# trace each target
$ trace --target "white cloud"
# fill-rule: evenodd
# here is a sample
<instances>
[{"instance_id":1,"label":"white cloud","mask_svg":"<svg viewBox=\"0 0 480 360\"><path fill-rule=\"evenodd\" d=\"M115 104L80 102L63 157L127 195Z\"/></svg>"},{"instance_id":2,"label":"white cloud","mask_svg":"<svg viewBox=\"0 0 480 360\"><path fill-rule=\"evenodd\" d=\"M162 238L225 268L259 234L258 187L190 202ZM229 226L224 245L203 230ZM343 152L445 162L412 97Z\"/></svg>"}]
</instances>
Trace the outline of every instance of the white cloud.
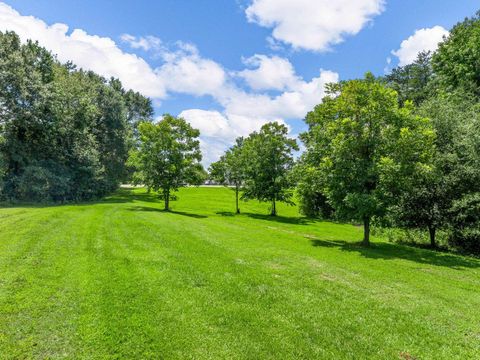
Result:
<instances>
[{"instance_id":1,"label":"white cloud","mask_svg":"<svg viewBox=\"0 0 480 360\"><path fill-rule=\"evenodd\" d=\"M246 69L237 73L236 75L244 79L251 88L255 90L284 90L292 88L299 82L299 78L295 73L294 67L287 59L276 56L269 57L265 55L259 55L257 54L244 60L245 65L256 68L252 69Z\"/></svg>"},{"instance_id":2,"label":"white cloud","mask_svg":"<svg viewBox=\"0 0 480 360\"><path fill-rule=\"evenodd\" d=\"M144 51L148 51L154 49L159 49L162 45L161 39L154 36L136 37L132 35L128 34L124 34L119 38L123 41L129 44L132 48L137 49L143 49Z\"/></svg>"},{"instance_id":3,"label":"white cloud","mask_svg":"<svg viewBox=\"0 0 480 360\"><path fill-rule=\"evenodd\" d=\"M197 109L189 109L180 113L179 116L185 119L195 128L199 129L202 135L208 137L212 137L231 140L236 135L227 118L217 111L212 111Z\"/></svg>"},{"instance_id":4,"label":"white cloud","mask_svg":"<svg viewBox=\"0 0 480 360\"><path fill-rule=\"evenodd\" d=\"M273 97L265 94L253 94L235 89L225 92L223 97L219 98L220 103L225 107L227 113L236 115L260 117L268 119L296 119L303 118L316 104L320 103L325 94L325 84L333 82L337 82L339 78L338 74L334 72L325 70L321 70L319 76L314 78L308 82L299 79L291 89Z\"/></svg>"},{"instance_id":5,"label":"white cloud","mask_svg":"<svg viewBox=\"0 0 480 360\"><path fill-rule=\"evenodd\" d=\"M74 29L69 35L69 29L67 25L59 23L48 25L41 20L31 16L23 16L6 4L0 2L0 31L14 30L24 42L28 39L35 40L57 55L60 61L65 62L70 60L80 67L94 71L106 77L118 77L126 87L139 91L148 96L162 98L166 95L166 90L162 82L155 74L153 70L146 61L136 55L123 52L112 39L88 34L82 29Z\"/></svg>"},{"instance_id":6,"label":"white cloud","mask_svg":"<svg viewBox=\"0 0 480 360\"><path fill-rule=\"evenodd\" d=\"M296 48L317 51L326 51L333 45L342 42L345 36L357 34L373 17L380 14L384 8L385 0L260 0L253 0L252 4L246 9L247 20L261 26L273 29L272 34L273 39L284 42Z\"/></svg>"},{"instance_id":7,"label":"white cloud","mask_svg":"<svg viewBox=\"0 0 480 360\"><path fill-rule=\"evenodd\" d=\"M161 47L161 40L152 36L141 38L137 38L131 35L123 35L122 39L134 48L148 50L154 49L160 51L165 62L158 68L154 69L142 58L134 54L122 51L112 39L89 34L81 29L74 29L70 34L68 25L57 23L49 26L43 21L31 16L23 16L6 4L0 2L0 31L15 31L23 41L30 39L37 41L56 55L61 62L72 61L77 65L82 68L94 71L106 77L115 77L120 79L126 88L133 89L155 99L164 99L168 92L181 92L196 95L201 95L209 93L222 86L225 76L224 72L220 65L210 60L202 58L194 46L180 42L176 44L176 49L172 50Z\"/></svg>"},{"instance_id":8,"label":"white cloud","mask_svg":"<svg viewBox=\"0 0 480 360\"><path fill-rule=\"evenodd\" d=\"M308 82L298 79L295 88L273 97L265 94L256 94L248 93L235 87L224 86L221 96L217 96L217 100L225 107L223 112L192 109L183 111L180 115L201 131L203 143L204 163L208 164L216 160L227 147L239 136L246 136L253 131L257 130L267 122L274 121L285 124L285 119L298 119L302 118L319 103L325 95L325 84L339 81L338 73L322 70L317 77Z\"/></svg>"},{"instance_id":9,"label":"white cloud","mask_svg":"<svg viewBox=\"0 0 480 360\"><path fill-rule=\"evenodd\" d=\"M425 51L435 51L437 48L439 43L442 42L444 36L448 36L449 32L441 26L433 26L435 27L416 30L414 34L402 42L399 49L391 53L399 58L399 66L404 66L413 62L416 60L418 53Z\"/></svg>"},{"instance_id":10,"label":"white cloud","mask_svg":"<svg viewBox=\"0 0 480 360\"><path fill-rule=\"evenodd\" d=\"M223 87L226 81L226 75L224 69L217 63L209 59L202 58L194 45L182 43L178 43L180 50L173 52L164 52L162 56L167 62L159 68L155 70L157 76L163 80L167 89L176 92L191 94L196 96L207 95L213 95Z\"/></svg>"}]
</instances>

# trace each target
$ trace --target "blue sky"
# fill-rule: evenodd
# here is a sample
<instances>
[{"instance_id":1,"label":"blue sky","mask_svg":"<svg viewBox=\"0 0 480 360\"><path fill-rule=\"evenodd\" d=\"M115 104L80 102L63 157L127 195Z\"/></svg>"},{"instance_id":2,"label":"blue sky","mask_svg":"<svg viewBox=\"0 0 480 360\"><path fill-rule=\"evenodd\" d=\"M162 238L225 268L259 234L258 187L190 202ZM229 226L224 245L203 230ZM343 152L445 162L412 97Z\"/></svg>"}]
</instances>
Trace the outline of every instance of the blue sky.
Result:
<instances>
[{"instance_id":1,"label":"blue sky","mask_svg":"<svg viewBox=\"0 0 480 360\"><path fill-rule=\"evenodd\" d=\"M70 59L81 66L108 76L118 76L125 85L146 94L154 100L157 115L164 113L180 114L202 131L202 149L205 154L205 163L212 161L239 135L245 135L267 121L277 120L288 124L293 135L304 129L302 118L323 97L323 87L326 82L359 77L369 70L380 76L398 63L407 64L419 50L433 49L448 29L480 8L478 0L416 0L226 0L100 1L7 0L0 3L0 30L16 30L23 39L34 38L58 55L60 60Z\"/></svg>"}]
</instances>

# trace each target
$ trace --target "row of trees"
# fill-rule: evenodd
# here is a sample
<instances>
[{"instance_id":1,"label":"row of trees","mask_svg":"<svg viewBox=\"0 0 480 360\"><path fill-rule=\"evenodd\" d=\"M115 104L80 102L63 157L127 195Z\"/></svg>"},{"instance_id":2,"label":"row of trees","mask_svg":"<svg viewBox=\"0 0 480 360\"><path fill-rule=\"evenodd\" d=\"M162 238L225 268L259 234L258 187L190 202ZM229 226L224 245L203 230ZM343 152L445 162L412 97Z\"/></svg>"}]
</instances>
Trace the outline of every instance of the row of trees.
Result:
<instances>
[{"instance_id":1,"label":"row of trees","mask_svg":"<svg viewBox=\"0 0 480 360\"><path fill-rule=\"evenodd\" d=\"M0 33L0 198L34 201L77 201L101 196L117 188L118 184L130 175L126 163L129 151L135 145L136 127L140 121L151 120L153 111L150 100L133 91L125 91L117 79L106 80L92 72L77 70L72 63L60 64L50 52L31 41L23 45L15 32Z\"/></svg>"},{"instance_id":2,"label":"row of trees","mask_svg":"<svg viewBox=\"0 0 480 360\"><path fill-rule=\"evenodd\" d=\"M300 137L306 149L294 166L291 153L298 148L293 139L287 139L285 128L277 124L268 124L245 139L241 138L210 169L212 178L235 189L238 209L238 197L245 199L254 198L272 203L272 215L276 214L275 201L292 202L292 185L296 186L302 212L309 216L362 222L364 227L363 243L368 246L372 221L379 225L428 230L431 246L437 247L436 235L439 229L447 233L450 245L471 253L480 253L480 74L478 45L480 41L480 12L475 17L467 19L454 27L435 53L421 53L413 64L394 69L390 75L378 78L368 73L364 78L329 85L326 98L305 117L308 128Z\"/></svg>"}]
</instances>

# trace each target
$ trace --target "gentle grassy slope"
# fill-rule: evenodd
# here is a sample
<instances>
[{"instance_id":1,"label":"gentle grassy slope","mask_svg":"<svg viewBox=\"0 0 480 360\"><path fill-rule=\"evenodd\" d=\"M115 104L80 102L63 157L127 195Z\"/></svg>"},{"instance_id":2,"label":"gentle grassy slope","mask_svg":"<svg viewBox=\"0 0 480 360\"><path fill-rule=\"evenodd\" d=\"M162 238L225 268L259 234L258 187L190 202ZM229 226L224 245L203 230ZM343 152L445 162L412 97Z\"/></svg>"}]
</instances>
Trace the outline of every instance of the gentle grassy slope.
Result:
<instances>
[{"instance_id":1,"label":"gentle grassy slope","mask_svg":"<svg viewBox=\"0 0 480 360\"><path fill-rule=\"evenodd\" d=\"M256 359L260 358L391 359L414 357L421 359L471 359L480 358L480 261L462 257L384 243L377 238L372 249L364 249L353 243L361 239L361 228L324 222L314 222L298 217L295 208L279 207L280 217L273 219L267 216L267 205L251 202L242 205L243 215L233 216L234 199L231 190L220 188L189 188L181 191L171 214L160 211L162 205L142 190L124 191L99 203L51 207L21 207L0 209L0 358L221 358Z\"/></svg>"}]
</instances>

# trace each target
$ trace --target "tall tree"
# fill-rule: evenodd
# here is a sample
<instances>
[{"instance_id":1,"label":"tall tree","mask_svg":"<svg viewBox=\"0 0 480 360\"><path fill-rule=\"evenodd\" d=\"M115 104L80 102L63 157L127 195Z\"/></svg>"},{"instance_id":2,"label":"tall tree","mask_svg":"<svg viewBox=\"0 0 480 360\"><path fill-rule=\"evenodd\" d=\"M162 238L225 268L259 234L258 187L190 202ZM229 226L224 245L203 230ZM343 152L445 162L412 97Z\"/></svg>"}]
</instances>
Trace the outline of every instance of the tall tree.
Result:
<instances>
[{"instance_id":1,"label":"tall tree","mask_svg":"<svg viewBox=\"0 0 480 360\"><path fill-rule=\"evenodd\" d=\"M434 170L427 174L417 174L412 180L412 188L401 196L399 204L393 208L393 214L400 226L423 228L427 228L430 236L430 246L437 247L436 236L437 230L447 228L450 224L452 204L466 194L480 191L480 153L475 150L475 143L479 144L477 135L480 124L480 114L476 101L463 94L440 94L427 100L417 109L417 114L430 117L435 133L435 154L432 160Z\"/></svg>"},{"instance_id":2,"label":"tall tree","mask_svg":"<svg viewBox=\"0 0 480 360\"><path fill-rule=\"evenodd\" d=\"M284 125L275 122L263 125L259 132L254 132L245 139L242 150L246 164L246 178L242 198L247 199L254 199L271 203L271 216L277 215L276 203L279 201L289 204L293 204L292 200L292 181L289 173L294 165L293 152L299 150L296 140L288 137L288 128Z\"/></svg>"},{"instance_id":3,"label":"tall tree","mask_svg":"<svg viewBox=\"0 0 480 360\"><path fill-rule=\"evenodd\" d=\"M226 151L226 152L218 161L211 164L210 167L210 176L216 181L227 186L233 186L233 190L235 191L236 213L240 214L239 201L239 195L245 180L246 175L245 172L245 160L242 152L244 139L241 137L236 139L236 144Z\"/></svg>"},{"instance_id":4,"label":"tall tree","mask_svg":"<svg viewBox=\"0 0 480 360\"><path fill-rule=\"evenodd\" d=\"M131 130L125 93L119 80L113 79L108 81L95 73L78 70L72 63L62 64L48 51L32 41L22 44L15 32L0 33L0 138L0 157L4 165L1 173L2 193L6 198L34 201L58 201L81 200L101 196L115 189L124 177ZM137 101L141 102L143 96L135 94ZM148 104L148 100L144 97L142 102Z\"/></svg>"},{"instance_id":5,"label":"tall tree","mask_svg":"<svg viewBox=\"0 0 480 360\"><path fill-rule=\"evenodd\" d=\"M457 89L473 93L480 98L480 10L476 15L457 24L452 28L448 37L439 46L438 50L433 56L432 61L434 70L444 88L449 91L453 91Z\"/></svg>"},{"instance_id":6,"label":"tall tree","mask_svg":"<svg viewBox=\"0 0 480 360\"><path fill-rule=\"evenodd\" d=\"M411 103L407 102L404 108L399 108L397 93L376 81L370 73L362 80L354 80L337 84L331 84L328 89L328 96L305 118L310 130L302 136L308 151L316 155L311 158L319 161L310 165L318 167L325 193L339 218L362 221L364 226L363 244L368 246L370 242L370 226L372 217L383 217L390 202L408 186L409 180L416 172L430 171L428 165L432 156L434 135L428 119L413 115Z\"/></svg>"},{"instance_id":7,"label":"tall tree","mask_svg":"<svg viewBox=\"0 0 480 360\"><path fill-rule=\"evenodd\" d=\"M391 73L385 76L385 80L388 86L397 91L400 105L402 106L408 100L412 101L417 106L434 94L434 82L432 82L434 76L431 61L432 56L431 52L421 52L413 63L400 67L394 68Z\"/></svg>"},{"instance_id":8,"label":"tall tree","mask_svg":"<svg viewBox=\"0 0 480 360\"><path fill-rule=\"evenodd\" d=\"M137 178L147 187L156 191L161 191L164 201L166 211L170 209L169 203L172 192L176 191L181 187L190 184L197 184L202 180L201 173L202 167L200 163L202 157L199 144L199 130L193 128L183 119L166 114L161 121L156 124L145 122L139 124L140 144L139 151L133 154L132 158L137 167Z\"/></svg>"}]
</instances>

